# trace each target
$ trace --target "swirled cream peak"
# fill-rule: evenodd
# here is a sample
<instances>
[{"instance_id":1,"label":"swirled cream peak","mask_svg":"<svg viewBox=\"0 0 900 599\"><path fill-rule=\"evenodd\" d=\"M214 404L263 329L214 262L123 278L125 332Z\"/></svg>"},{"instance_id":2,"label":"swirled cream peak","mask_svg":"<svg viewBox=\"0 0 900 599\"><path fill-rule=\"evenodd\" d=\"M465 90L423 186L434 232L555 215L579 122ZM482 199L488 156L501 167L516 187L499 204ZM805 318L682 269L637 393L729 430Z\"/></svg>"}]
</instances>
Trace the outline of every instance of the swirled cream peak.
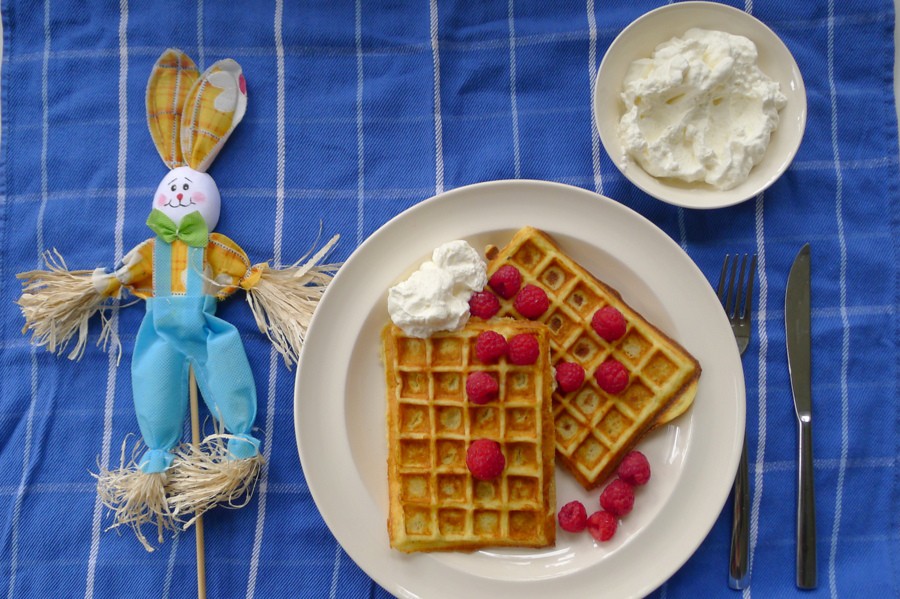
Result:
<instances>
[{"instance_id":1,"label":"swirled cream peak","mask_svg":"<svg viewBox=\"0 0 900 599\"><path fill-rule=\"evenodd\" d=\"M469 315L468 301L473 293L482 290L486 283L486 265L475 249L463 240L454 240L437 247L433 252L431 260L424 263L406 280L390 288L388 295L388 308L392 321L409 336L425 338L438 331L449 331L461 329L467 322Z\"/></svg>"},{"instance_id":2,"label":"swirled cream peak","mask_svg":"<svg viewBox=\"0 0 900 599\"><path fill-rule=\"evenodd\" d=\"M746 180L753 166L762 161L772 133L779 124L779 111L787 102L778 85L757 67L757 47L748 38L723 32L692 28L684 34L659 45L651 57L633 62L626 73L621 98L626 108L619 124L619 136L624 149L645 171L656 177L671 177L690 182L703 182L723 190L732 188Z\"/></svg>"}]
</instances>

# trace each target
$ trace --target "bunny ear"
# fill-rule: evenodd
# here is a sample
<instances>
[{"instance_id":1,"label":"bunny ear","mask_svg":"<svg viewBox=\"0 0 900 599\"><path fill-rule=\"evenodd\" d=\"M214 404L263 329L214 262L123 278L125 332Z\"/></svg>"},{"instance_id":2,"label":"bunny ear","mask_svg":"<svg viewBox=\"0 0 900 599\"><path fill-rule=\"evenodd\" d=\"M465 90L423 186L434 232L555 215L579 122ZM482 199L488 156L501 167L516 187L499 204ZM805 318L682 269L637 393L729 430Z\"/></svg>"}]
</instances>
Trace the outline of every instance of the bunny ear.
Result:
<instances>
[{"instance_id":1,"label":"bunny ear","mask_svg":"<svg viewBox=\"0 0 900 599\"><path fill-rule=\"evenodd\" d=\"M158 59L151 73L147 87L146 102L148 126L155 145L162 159L170 169L185 165L179 141L179 133L181 128L182 108L185 104L185 99L199 77L199 72L194 62L180 50L168 49Z\"/></svg>"},{"instance_id":2,"label":"bunny ear","mask_svg":"<svg viewBox=\"0 0 900 599\"><path fill-rule=\"evenodd\" d=\"M227 139L245 114L247 101L246 86L240 65L232 59L225 59L217 62L204 73L189 92L184 105L184 116L180 135L182 152L188 165L193 169L203 172L207 169L219 152Z\"/></svg>"}]
</instances>

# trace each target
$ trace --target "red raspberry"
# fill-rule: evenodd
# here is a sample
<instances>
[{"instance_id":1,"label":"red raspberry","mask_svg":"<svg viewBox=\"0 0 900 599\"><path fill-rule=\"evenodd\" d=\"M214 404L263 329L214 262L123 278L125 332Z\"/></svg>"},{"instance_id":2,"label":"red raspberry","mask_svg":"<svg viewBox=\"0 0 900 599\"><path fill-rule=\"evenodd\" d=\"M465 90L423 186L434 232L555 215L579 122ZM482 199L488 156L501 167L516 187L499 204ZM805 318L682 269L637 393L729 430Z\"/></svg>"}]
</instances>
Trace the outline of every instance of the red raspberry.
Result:
<instances>
[{"instance_id":1,"label":"red raspberry","mask_svg":"<svg viewBox=\"0 0 900 599\"><path fill-rule=\"evenodd\" d=\"M649 463L645 455L638 451L632 451L626 455L620 464L617 470L618 477L625 482L633 486L640 486L646 484L650 478L651 472Z\"/></svg>"},{"instance_id":2,"label":"red raspberry","mask_svg":"<svg viewBox=\"0 0 900 599\"><path fill-rule=\"evenodd\" d=\"M509 340L508 347L508 357L510 362L517 365L530 365L536 362L540 354L540 348L538 340L534 335L528 334L519 334L514 336Z\"/></svg>"},{"instance_id":3,"label":"red raspberry","mask_svg":"<svg viewBox=\"0 0 900 599\"><path fill-rule=\"evenodd\" d=\"M481 480L490 480L499 476L502 472L505 466L505 460L498 442L487 439L479 439L472 442L467 451L466 462L468 468L474 478Z\"/></svg>"},{"instance_id":4,"label":"red raspberry","mask_svg":"<svg viewBox=\"0 0 900 599\"><path fill-rule=\"evenodd\" d=\"M590 516L587 520L587 528L592 537L598 541L603 542L610 540L616 532L618 523L616 518L613 514L603 511L597 511Z\"/></svg>"},{"instance_id":5,"label":"red raspberry","mask_svg":"<svg viewBox=\"0 0 900 599\"><path fill-rule=\"evenodd\" d=\"M466 391L469 401L479 405L484 404L498 397L499 389L499 385L497 379L492 375L486 372L480 371L476 371L469 375L466 381Z\"/></svg>"},{"instance_id":6,"label":"red raspberry","mask_svg":"<svg viewBox=\"0 0 900 599\"><path fill-rule=\"evenodd\" d=\"M495 295L488 291L482 291L480 292L475 292L471 297L469 301L470 311L471 315L482 319L487 320L496 315L500 308L500 303Z\"/></svg>"},{"instance_id":7,"label":"red raspberry","mask_svg":"<svg viewBox=\"0 0 900 599\"><path fill-rule=\"evenodd\" d=\"M626 333L626 322L624 317L620 311L613 306L607 305L597 311L593 316L591 322L591 326L600 337L609 342L619 339Z\"/></svg>"},{"instance_id":8,"label":"red raspberry","mask_svg":"<svg viewBox=\"0 0 900 599\"><path fill-rule=\"evenodd\" d=\"M549 307L549 300L544 290L537 286L528 284L524 286L520 292L516 295L514 302L515 309L524 317L528 319L537 319L546 312Z\"/></svg>"},{"instance_id":9,"label":"red raspberry","mask_svg":"<svg viewBox=\"0 0 900 599\"><path fill-rule=\"evenodd\" d=\"M565 393L576 391L582 386L585 376L584 368L580 364L573 362L560 362L555 366L556 372L555 376L560 390Z\"/></svg>"},{"instance_id":10,"label":"red raspberry","mask_svg":"<svg viewBox=\"0 0 900 599\"><path fill-rule=\"evenodd\" d=\"M489 278L488 285L499 295L505 299L509 299L513 297L519 289L521 284L521 274L513 265L503 265Z\"/></svg>"},{"instance_id":11,"label":"red raspberry","mask_svg":"<svg viewBox=\"0 0 900 599\"><path fill-rule=\"evenodd\" d=\"M584 529L587 523L587 514L584 505L578 501L571 501L562 507L558 514L558 519L560 527L566 531L575 533L580 532Z\"/></svg>"},{"instance_id":12,"label":"red raspberry","mask_svg":"<svg viewBox=\"0 0 900 599\"><path fill-rule=\"evenodd\" d=\"M600 506L605 510L616 516L622 517L626 515L632 510L634 503L634 492L632 486L620 479L615 479L604 489L599 498Z\"/></svg>"},{"instance_id":13,"label":"red raspberry","mask_svg":"<svg viewBox=\"0 0 900 599\"><path fill-rule=\"evenodd\" d=\"M610 394L616 394L627 388L629 381L629 373L621 363L614 359L610 358L601 364L595 372L595 380L600 388Z\"/></svg>"},{"instance_id":14,"label":"red raspberry","mask_svg":"<svg viewBox=\"0 0 900 599\"><path fill-rule=\"evenodd\" d=\"M480 333L476 339L475 346L475 353L478 360L484 363L490 363L495 362L507 353L508 349L508 345L505 338L500 334L494 331L488 330Z\"/></svg>"}]
</instances>

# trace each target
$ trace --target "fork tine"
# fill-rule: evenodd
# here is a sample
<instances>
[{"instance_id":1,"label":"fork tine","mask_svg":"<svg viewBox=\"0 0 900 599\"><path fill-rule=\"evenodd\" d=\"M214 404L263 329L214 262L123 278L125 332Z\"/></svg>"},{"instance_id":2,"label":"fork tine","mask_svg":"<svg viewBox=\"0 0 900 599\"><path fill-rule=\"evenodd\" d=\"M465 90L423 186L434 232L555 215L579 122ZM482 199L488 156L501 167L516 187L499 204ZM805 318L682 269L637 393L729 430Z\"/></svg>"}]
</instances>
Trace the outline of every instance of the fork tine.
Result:
<instances>
[{"instance_id":1,"label":"fork tine","mask_svg":"<svg viewBox=\"0 0 900 599\"><path fill-rule=\"evenodd\" d=\"M727 297L724 303L726 313L730 320L734 315L735 306L734 299L736 283L735 278L738 262L736 254L731 265L731 270L727 286Z\"/></svg>"},{"instance_id":2,"label":"fork tine","mask_svg":"<svg viewBox=\"0 0 900 599\"><path fill-rule=\"evenodd\" d=\"M753 288L757 264L757 255L753 254L751 258L750 266L748 274L747 289L745 302L741 317L743 319L749 319L751 312Z\"/></svg>"},{"instance_id":3,"label":"fork tine","mask_svg":"<svg viewBox=\"0 0 900 599\"><path fill-rule=\"evenodd\" d=\"M724 304L725 296L725 282L727 270L729 263L730 259L730 255L726 254L723 262L718 285L717 290L717 294L720 301Z\"/></svg>"},{"instance_id":4,"label":"fork tine","mask_svg":"<svg viewBox=\"0 0 900 599\"><path fill-rule=\"evenodd\" d=\"M741 305L744 298L744 277L748 259L748 255L744 254L741 258L739 274L737 278L735 287L734 316L737 317L743 318L743 312L746 307L746 304Z\"/></svg>"}]
</instances>

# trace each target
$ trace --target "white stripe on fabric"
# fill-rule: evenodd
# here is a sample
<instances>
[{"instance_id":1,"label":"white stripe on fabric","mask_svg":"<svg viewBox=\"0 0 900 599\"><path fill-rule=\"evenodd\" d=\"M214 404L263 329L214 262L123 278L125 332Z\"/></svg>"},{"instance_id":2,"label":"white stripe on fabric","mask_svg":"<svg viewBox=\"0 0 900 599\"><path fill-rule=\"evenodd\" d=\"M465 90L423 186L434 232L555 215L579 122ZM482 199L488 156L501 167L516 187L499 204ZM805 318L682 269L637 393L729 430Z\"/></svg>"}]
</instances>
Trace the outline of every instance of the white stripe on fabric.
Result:
<instances>
[{"instance_id":1,"label":"white stripe on fabric","mask_svg":"<svg viewBox=\"0 0 900 599\"><path fill-rule=\"evenodd\" d=\"M355 40L357 55L357 99L356 108L357 130L358 172L357 204L358 208L357 235L357 244L362 243L363 239L365 176L364 163L365 159L364 148L363 121L363 89L364 79L362 41L362 14L361 0L356 0L355 9ZM340 544L336 543L336 552L329 592L329 597L333 599L337 596L340 568ZM439 116L439 111L436 106L435 114ZM435 125L437 134L437 121ZM441 182L443 176L441 171ZM443 168L441 163L440 171Z\"/></svg>"},{"instance_id":2,"label":"white stripe on fabric","mask_svg":"<svg viewBox=\"0 0 900 599\"><path fill-rule=\"evenodd\" d=\"M339 574L341 558L341 547L339 543L335 542L335 555L331 582L329 596L330 599L335 599L337 595L337 585L339 578Z\"/></svg>"},{"instance_id":3,"label":"white stripe on fabric","mask_svg":"<svg viewBox=\"0 0 900 599\"><path fill-rule=\"evenodd\" d=\"M896 165L898 162L898 156L884 156L876 158L867 158L842 161L841 165L842 171L878 169ZM796 171L809 171L826 170L833 171L835 162L822 160L808 160L792 163L790 169Z\"/></svg>"},{"instance_id":4,"label":"white stripe on fabric","mask_svg":"<svg viewBox=\"0 0 900 599\"><path fill-rule=\"evenodd\" d=\"M19 484L13 506L10 545L10 576L8 592L8 599L15 597L15 588L18 563L21 511L27 485L28 474L31 466L31 451L35 411L38 397L38 370L36 356L36 347L32 346L30 350L30 376L31 390L25 428L25 436L23 444L22 467ZM41 76L42 80L41 87L42 128L40 163L41 179L41 202L37 213L36 234L37 266L40 268L44 251L44 217L49 191L49 177L47 161L49 136L49 102L48 98L50 50L51 44L50 15L50 0L45 0L44 5L43 23L44 45Z\"/></svg>"},{"instance_id":5,"label":"white stripe on fabric","mask_svg":"<svg viewBox=\"0 0 900 599\"><path fill-rule=\"evenodd\" d=\"M281 261L285 191L285 61L282 26L283 22L283 0L278 0L275 7L274 40L276 51L277 78L276 83L276 206L274 240L274 266L281 267Z\"/></svg>"},{"instance_id":6,"label":"white stripe on fabric","mask_svg":"<svg viewBox=\"0 0 900 599\"><path fill-rule=\"evenodd\" d=\"M679 231L680 245L683 250L687 251L687 235L686 230L685 211L682 207L678 207L677 212L677 219Z\"/></svg>"},{"instance_id":7,"label":"white stripe on fabric","mask_svg":"<svg viewBox=\"0 0 900 599\"><path fill-rule=\"evenodd\" d=\"M590 97L588 99L588 106L593 106L596 82L597 64L597 40L598 36L594 0L587 0L586 8L589 31L589 49L588 70ZM589 123L591 139L593 178L594 189L598 193L603 194L603 185L600 164L600 148L599 135L594 125L593 118L593 112L591 108Z\"/></svg>"},{"instance_id":8,"label":"white stripe on fabric","mask_svg":"<svg viewBox=\"0 0 900 599\"><path fill-rule=\"evenodd\" d=\"M827 58L831 121L831 138L836 182L835 197L835 209L839 246L839 290L842 332L840 381L841 385L840 400L841 428L840 451L840 465L838 469L835 496L835 511L830 544L828 567L828 580L831 597L837 597L836 576L836 560L842 513L844 484L849 441L848 422L849 418L848 383L850 327L847 311L847 284L846 280L847 264L847 252L843 214L843 181L838 140L838 125L836 89L834 66L834 0L828 0Z\"/></svg>"},{"instance_id":9,"label":"white stripe on fabric","mask_svg":"<svg viewBox=\"0 0 900 599\"><path fill-rule=\"evenodd\" d=\"M365 187L364 164L365 160L363 122L363 90L364 78L363 65L361 0L356 0L355 11L355 35L357 78L356 103L356 125L358 158L357 163L358 176L357 193L357 245L362 244L364 232L364 197Z\"/></svg>"},{"instance_id":10,"label":"white stripe on fabric","mask_svg":"<svg viewBox=\"0 0 900 599\"><path fill-rule=\"evenodd\" d=\"M255 596L256 586L264 532L268 489L268 478L269 466L271 462L272 446L274 439L274 426L275 400L277 387L278 355L273 346L270 351L268 386L267 393L267 404L262 455L263 453L264 461L259 473L258 496L258 509L253 543L251 554L246 597L250 599Z\"/></svg>"},{"instance_id":11,"label":"white stripe on fabric","mask_svg":"<svg viewBox=\"0 0 900 599\"><path fill-rule=\"evenodd\" d=\"M816 470L839 470L842 466L848 469L889 469L894 468L897 464L897 458L890 456L883 457L863 458L843 461L839 458L826 458L814 460L814 466ZM776 472L792 470L796 469L796 460L780 460L766 463L765 468L766 472Z\"/></svg>"},{"instance_id":12,"label":"white stripe on fabric","mask_svg":"<svg viewBox=\"0 0 900 599\"><path fill-rule=\"evenodd\" d=\"M30 468L34 415L38 391L37 376L36 347L32 347L30 355L31 369L31 396L28 413L26 419L25 437L24 439L22 471L13 508L11 530L10 580L7 598L12 599L15 595L15 588L18 560L21 509L25 493L27 477Z\"/></svg>"},{"instance_id":13,"label":"white stripe on fabric","mask_svg":"<svg viewBox=\"0 0 900 599\"><path fill-rule=\"evenodd\" d=\"M162 594L162 599L169 599L171 591L171 585L174 574L174 568L179 541L181 534L175 534L170 545L166 568ZM191 432L192 424L191 419L185 419L182 434L182 439L191 439Z\"/></svg>"},{"instance_id":14,"label":"white stripe on fabric","mask_svg":"<svg viewBox=\"0 0 900 599\"><path fill-rule=\"evenodd\" d=\"M40 167L41 177L41 199L37 217L36 233L38 257L38 268L43 263L42 256L45 249L44 238L44 219L49 193L48 153L49 139L49 69L51 41L50 20L50 1L46 0L44 4L44 18L43 22L44 40L44 54L42 63L41 86L41 102L42 106Z\"/></svg>"},{"instance_id":15,"label":"white stripe on fabric","mask_svg":"<svg viewBox=\"0 0 900 599\"><path fill-rule=\"evenodd\" d=\"M97 489L95 485L87 483L35 483L37 484L25 485L25 492L28 494L83 494L92 493ZM11 496L16 495L20 488L19 484L13 485L0 486L0 496ZM55 414L60 415L62 411L56 411ZM27 411L22 415L27 415Z\"/></svg>"},{"instance_id":16,"label":"white stripe on fabric","mask_svg":"<svg viewBox=\"0 0 900 599\"><path fill-rule=\"evenodd\" d=\"M265 525L269 467L274 439L274 419L277 384L277 354L275 348L271 346L270 353L265 425L263 443L263 452L264 462L259 474L258 501L257 519L249 568L246 597L250 599L255 596L256 586ZM285 79L283 41L283 0L277 0L275 5L274 24L274 35L277 51L277 93L276 106L277 132L276 160L278 167L276 178L277 191L276 198L281 198L276 203L274 246L273 251L276 267L281 264L283 222L284 218L284 176L286 148L285 143Z\"/></svg>"},{"instance_id":17,"label":"white stripe on fabric","mask_svg":"<svg viewBox=\"0 0 900 599\"><path fill-rule=\"evenodd\" d=\"M127 0L120 0L120 15L118 29L119 53L118 99L119 117L119 128L117 170L116 217L114 235L114 262L118 263L124 255L123 244L125 205L127 194L126 166L127 162L128 116L127 93L128 61L127 30L129 13ZM107 380L104 404L103 432L101 442L101 453L99 460L101 467L108 468L110 463L112 429L118 361L115 348L110 347L108 351ZM95 498L89 554L85 598L94 597L95 578L99 549L103 507L98 494ZM118 306L114 305L111 316L110 328L114 337L118 335Z\"/></svg>"},{"instance_id":18,"label":"white stripe on fabric","mask_svg":"<svg viewBox=\"0 0 900 599\"><path fill-rule=\"evenodd\" d=\"M433 61L434 79L434 117L435 139L435 193L439 194L444 191L443 135L442 130L441 101L440 60L438 37L438 11L437 0L430 0L430 38Z\"/></svg>"},{"instance_id":19,"label":"white stripe on fabric","mask_svg":"<svg viewBox=\"0 0 900 599\"><path fill-rule=\"evenodd\" d=\"M514 0L509 0L508 7L509 45L510 75L510 86L513 142L514 158L514 175L516 179L521 178L521 165L519 131L519 120L517 102L516 40L514 10Z\"/></svg>"},{"instance_id":20,"label":"white stripe on fabric","mask_svg":"<svg viewBox=\"0 0 900 599\"><path fill-rule=\"evenodd\" d=\"M104 404L103 433L101 443L101 454L98 461L103 468L109 468L110 462L112 425L115 399L115 391L117 376L117 357L115 351L111 349L108 353L107 380ZM102 529L101 524L102 513L104 508L95 489L95 498L93 511L85 597L89 598L94 596L95 578ZM110 326L113 331L118 331L118 310L113 310Z\"/></svg>"},{"instance_id":21,"label":"white stripe on fabric","mask_svg":"<svg viewBox=\"0 0 900 599\"><path fill-rule=\"evenodd\" d=\"M197 5L197 36L198 58L198 68L202 73L205 68L205 53L204 30L204 0L198 0Z\"/></svg>"},{"instance_id":22,"label":"white stripe on fabric","mask_svg":"<svg viewBox=\"0 0 900 599\"><path fill-rule=\"evenodd\" d=\"M25 493L29 495L56 494L93 494L96 488L94 484L82 483L69 483L49 484L38 483L25 486ZM848 459L845 463L847 470L874 469L890 469L895 467L897 461L893 456L853 459ZM270 483L267 487L267 494L292 495L306 495L310 492L307 485L300 483ZM779 460L764 463L763 468L765 473L781 472L796 469L796 461ZM822 458L813 460L816 471L837 470L841 465L840 458ZM0 496L15 496L19 491L20 487L16 485L0 486ZM56 411L57 416L62 412Z\"/></svg>"},{"instance_id":23,"label":"white stripe on fabric","mask_svg":"<svg viewBox=\"0 0 900 599\"><path fill-rule=\"evenodd\" d=\"M355 197L356 191L334 188L289 188L285 187L285 199L327 199L342 200ZM88 189L60 189L48 193L48 202L76 199L104 198L116 192L113 188L92 187ZM395 199L399 196L407 198L420 198L423 193L431 192L433 188L400 188L383 187L367 189L368 198ZM877 159L849 161L842 161L842 172L853 170L872 170L892 166L900 162L897 157L883 157ZM255 197L273 197L276 192L275 188L257 187L245 187L239 188L219 187L222 196L237 195ZM39 192L0 195L0 205L10 202L39 202L43 199ZM791 170L833 171L833 162L817 161L792 163ZM593 177L554 177L555 181L583 187L594 183ZM133 187L129 189L133 195L147 195L154 193L155 187ZM422 119L380 119L368 117L368 123L409 122ZM889 238L884 234L868 234L862 231L856 239L870 239ZM519 110L519 114L537 115L541 116L556 113L556 111L526 111ZM346 123L347 119L320 120L323 123ZM804 238L831 238L827 234ZM616 171L606 176L621 179ZM484 118L500 118L501 114L487 116ZM772 237L771 241L782 240L786 237ZM300 121L291 119L291 124L296 124ZM110 124L97 122L98 125Z\"/></svg>"},{"instance_id":24,"label":"white stripe on fabric","mask_svg":"<svg viewBox=\"0 0 900 599\"><path fill-rule=\"evenodd\" d=\"M584 30L569 31L526 35L517 37L517 46L539 46L557 42L583 41L588 37ZM834 21L837 26L855 26L889 22L893 25L894 19L893 9L879 12L867 12L836 16ZM504 50L508 48L508 40L505 36L501 38L443 42L445 49L456 51ZM318 45L294 45L285 47L286 56L342 56L352 54L352 50L341 47ZM115 57L119 54L115 50L100 48L56 51L51 54L52 59L80 61ZM272 56L275 52L271 46L210 46L205 49L210 53L261 58ZM368 55L390 56L418 54L429 51L430 43L424 43L375 46L369 49ZM795 31L821 29L827 22L827 18L778 22L781 29ZM129 55L135 57L158 57L160 45L130 46ZM10 63L17 64L40 61L42 56L41 52L31 52L10 57ZM597 29L605 35L613 36L621 31L620 24Z\"/></svg>"},{"instance_id":25,"label":"white stripe on fabric","mask_svg":"<svg viewBox=\"0 0 900 599\"><path fill-rule=\"evenodd\" d=\"M173 578L180 535L174 535L170 548L170 553L167 561L164 581L162 593L162 599L169 599L171 591L172 580Z\"/></svg>"},{"instance_id":26,"label":"white stripe on fabric","mask_svg":"<svg viewBox=\"0 0 900 599\"><path fill-rule=\"evenodd\" d=\"M93 494L96 488L94 484L84 483L38 483L25 486L25 493L29 495L54 494ZM846 460L846 469L890 469L896 467L897 459L892 456L879 457L851 459ZM305 483L274 483L270 482L267 487L267 494L272 495L309 495L309 489ZM789 471L796 469L796 461L790 460L778 460L764 463L764 471L768 473ZM841 466L840 458L819 458L814 460L814 465L817 471L836 470ZM19 485L0 486L0 496L15 496L19 490ZM59 415L63 412L57 410L54 414ZM35 411L36 416L41 412Z\"/></svg>"},{"instance_id":27,"label":"white stripe on fabric","mask_svg":"<svg viewBox=\"0 0 900 599\"><path fill-rule=\"evenodd\" d=\"M760 348L758 369L759 411L758 421L759 433L757 444L757 459L754 478L754 493L751 502L750 543L748 564L751 574L758 533L759 509L762 495L764 458L766 434L766 412L765 408L766 390L766 361L768 346L768 342L763 304L763 279L765 275L765 250L763 193L759 193L756 199L755 211L756 231L756 252L758 256L759 291L760 303L757 328L760 332ZM752 0L745 0L745 12L752 14L753 6ZM742 592L743 599L749 599L751 595L751 587L747 586ZM765 285L767 295L767 278Z\"/></svg>"},{"instance_id":28,"label":"white stripe on fabric","mask_svg":"<svg viewBox=\"0 0 900 599\"><path fill-rule=\"evenodd\" d=\"M757 263L758 297L758 306L756 318L759 341L759 349L757 369L757 382L758 432L756 452L756 459L753 470L753 494L751 499L749 541L749 565L752 570L758 538L760 509L763 491L763 477L767 435L767 381L768 339L767 323L768 303L768 280L766 272L766 253L764 223L764 196L761 192L755 199L755 222ZM743 591L744 597L750 597L749 587Z\"/></svg>"}]
</instances>

